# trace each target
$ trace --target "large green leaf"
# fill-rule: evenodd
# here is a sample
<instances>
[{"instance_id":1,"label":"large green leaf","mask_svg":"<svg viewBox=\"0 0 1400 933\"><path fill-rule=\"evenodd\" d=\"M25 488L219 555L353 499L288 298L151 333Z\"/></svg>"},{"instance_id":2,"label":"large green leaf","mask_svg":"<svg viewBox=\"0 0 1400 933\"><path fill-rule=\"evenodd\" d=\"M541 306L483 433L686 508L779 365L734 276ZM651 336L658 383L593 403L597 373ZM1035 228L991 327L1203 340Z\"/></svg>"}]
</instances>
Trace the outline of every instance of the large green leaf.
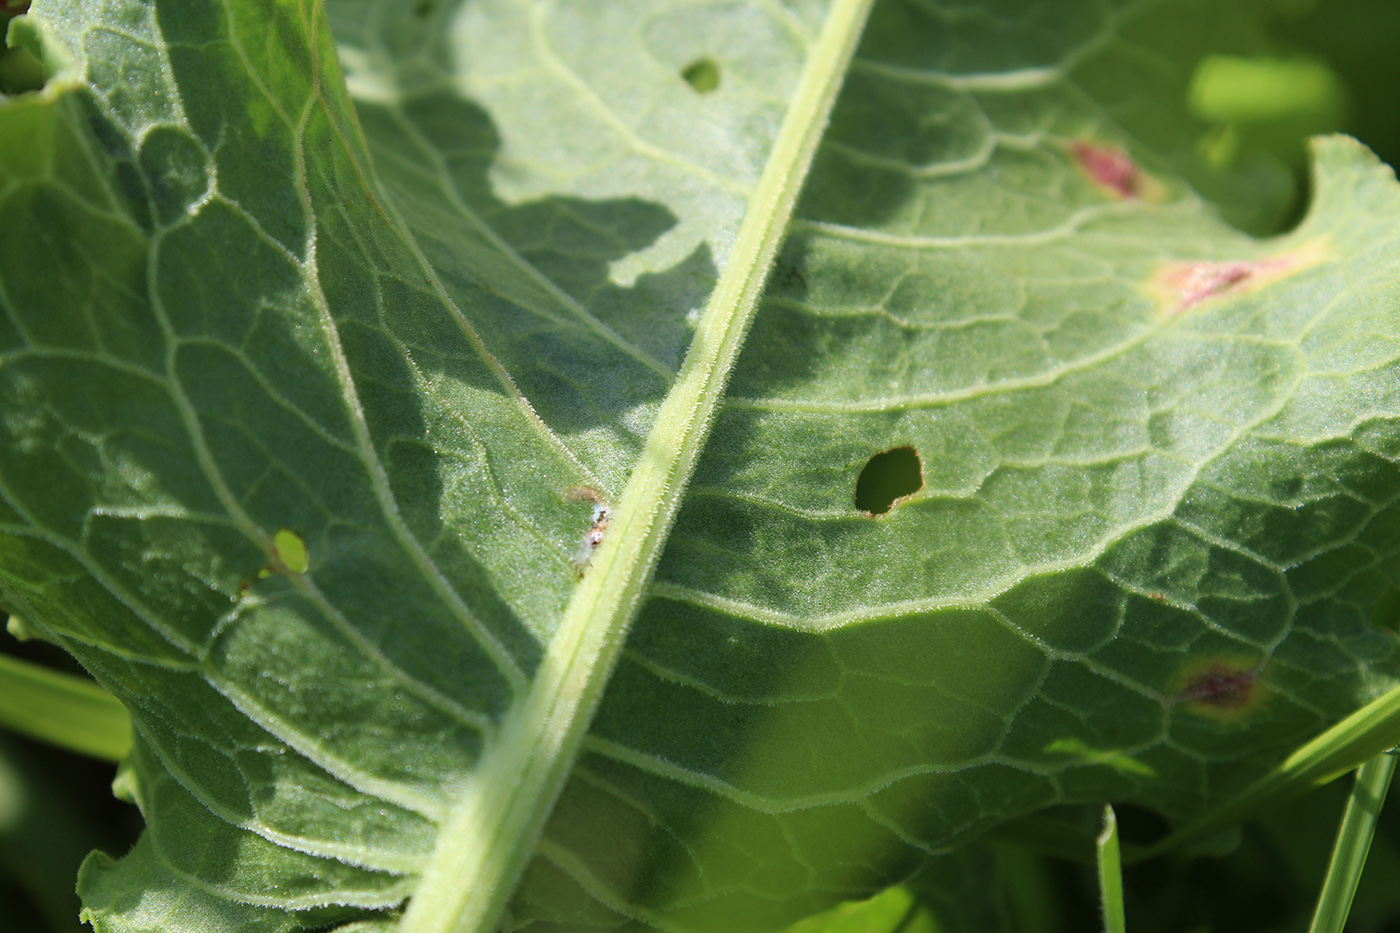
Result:
<instances>
[{"instance_id":1,"label":"large green leaf","mask_svg":"<svg viewBox=\"0 0 1400 933\"><path fill-rule=\"evenodd\" d=\"M1303 740L1398 682L1397 639L1373 620L1400 577L1400 341L1396 329L1400 189L1392 172L1345 138L1317 143L1311 210L1287 236L1257 241L1220 219L1260 227L1287 207L1195 165L1185 95L1193 63L1206 53L1250 51L1256 7L1193 0L1123 3L877 3L850 67L862 4L807 2L265 2L36 0L26 26L55 75L44 92L0 104L0 591L14 610L77 657L130 708L139 738L119 786L143 807L148 833L123 859L90 858L80 887L98 930L287 930L343 922L388 927L411 896L405 930L490 928L497 912L540 931L640 923L694 931L772 928L918 874L930 892L978 861L930 862L1005 820L1059 803L1134 802L1179 820L1231 798ZM879 516L855 507L856 482L873 454L906 448L918 455L922 486ZM785 213L817 137L822 142L791 223ZM736 363L748 298L768 282ZM845 81L828 128L822 106Z\"/></svg>"}]
</instances>

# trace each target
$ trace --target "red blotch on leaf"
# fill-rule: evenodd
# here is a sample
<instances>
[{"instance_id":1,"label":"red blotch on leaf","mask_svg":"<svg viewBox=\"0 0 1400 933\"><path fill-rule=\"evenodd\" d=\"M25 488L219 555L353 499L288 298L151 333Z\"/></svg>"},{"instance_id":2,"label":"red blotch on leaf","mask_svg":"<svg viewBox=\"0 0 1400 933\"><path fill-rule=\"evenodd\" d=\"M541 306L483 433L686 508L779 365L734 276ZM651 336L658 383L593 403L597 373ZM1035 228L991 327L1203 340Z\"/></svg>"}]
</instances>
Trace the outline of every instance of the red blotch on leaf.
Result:
<instances>
[{"instance_id":1,"label":"red blotch on leaf","mask_svg":"<svg viewBox=\"0 0 1400 933\"><path fill-rule=\"evenodd\" d=\"M1288 253L1254 260L1198 261L1176 262L1162 266L1152 275L1151 288L1158 295L1162 310L1169 314L1178 314L1210 298L1249 292L1318 263L1330 255L1325 240L1314 240Z\"/></svg>"},{"instance_id":2,"label":"red blotch on leaf","mask_svg":"<svg viewBox=\"0 0 1400 933\"><path fill-rule=\"evenodd\" d=\"M1179 701L1193 701L1215 710L1237 710L1247 706L1254 697L1253 685L1259 673L1255 670L1233 668L1217 664L1208 667L1191 677L1178 698Z\"/></svg>"},{"instance_id":3,"label":"red blotch on leaf","mask_svg":"<svg viewBox=\"0 0 1400 933\"><path fill-rule=\"evenodd\" d=\"M1287 266L1289 261L1280 259L1226 262L1201 262L1181 264L1168 270L1164 277L1164 283L1181 295L1177 310L1184 310L1210 297L1231 291L1261 273L1279 270Z\"/></svg>"},{"instance_id":4,"label":"red blotch on leaf","mask_svg":"<svg viewBox=\"0 0 1400 933\"><path fill-rule=\"evenodd\" d=\"M1141 197L1141 173L1136 163L1122 150L1109 146L1080 140L1070 144L1070 152L1091 180L1100 187L1122 199Z\"/></svg>"}]
</instances>

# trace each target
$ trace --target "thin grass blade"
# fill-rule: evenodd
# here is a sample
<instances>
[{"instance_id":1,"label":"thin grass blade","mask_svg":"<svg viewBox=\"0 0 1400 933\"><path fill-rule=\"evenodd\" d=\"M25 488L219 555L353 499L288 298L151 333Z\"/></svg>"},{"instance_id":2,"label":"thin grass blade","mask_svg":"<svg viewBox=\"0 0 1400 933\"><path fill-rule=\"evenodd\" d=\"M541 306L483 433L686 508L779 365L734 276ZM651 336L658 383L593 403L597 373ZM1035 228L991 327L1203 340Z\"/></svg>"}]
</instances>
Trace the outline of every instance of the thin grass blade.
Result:
<instances>
[{"instance_id":1,"label":"thin grass blade","mask_svg":"<svg viewBox=\"0 0 1400 933\"><path fill-rule=\"evenodd\" d=\"M1098 874L1105 929L1106 933L1126 933L1121 858L1118 827L1115 813L1111 805L1105 805L1103 827L1096 840Z\"/></svg>"},{"instance_id":2,"label":"thin grass blade","mask_svg":"<svg viewBox=\"0 0 1400 933\"><path fill-rule=\"evenodd\" d=\"M6 655L0 655L0 726L59 747L101 759L120 761L130 749L132 738L130 718L118 700L91 681Z\"/></svg>"},{"instance_id":3,"label":"thin grass blade","mask_svg":"<svg viewBox=\"0 0 1400 933\"><path fill-rule=\"evenodd\" d=\"M1361 766L1342 818L1328 871L1309 930L1313 933L1342 933L1366 860L1385 797L1398 761L1393 754L1383 754Z\"/></svg>"}]
</instances>

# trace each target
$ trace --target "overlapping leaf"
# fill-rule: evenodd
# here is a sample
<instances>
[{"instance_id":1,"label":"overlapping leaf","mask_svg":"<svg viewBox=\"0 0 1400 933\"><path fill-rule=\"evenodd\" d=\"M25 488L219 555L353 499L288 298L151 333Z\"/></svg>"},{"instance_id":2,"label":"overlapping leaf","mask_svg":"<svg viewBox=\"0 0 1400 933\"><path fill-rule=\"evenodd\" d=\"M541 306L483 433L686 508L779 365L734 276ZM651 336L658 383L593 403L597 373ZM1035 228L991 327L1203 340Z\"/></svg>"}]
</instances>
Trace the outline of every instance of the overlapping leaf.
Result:
<instances>
[{"instance_id":1,"label":"overlapping leaf","mask_svg":"<svg viewBox=\"0 0 1400 933\"><path fill-rule=\"evenodd\" d=\"M1167 0L1124 4L878 4L673 534L577 765L516 894L510 920L542 929L642 923L692 930L772 927L889 884L996 823L1057 802L1136 801L1178 818L1228 794L1308 735L1394 682L1397 644L1371 617L1396 580L1399 419L1395 277L1400 192L1391 173L1348 140L1320 144L1311 212L1288 237L1258 242L1230 228L1188 188L1191 136L1180 99L1194 57L1248 35L1249 9ZM312 4L35 4L33 16L61 73L44 93L0 108L0 575L6 600L71 650L131 707L141 738L124 783L150 825L135 853L85 869L84 893L101 929L285 929L392 915L432 859L440 828L530 682L588 558L585 534L622 491L715 282L826 10L821 3L423 3L331 3L332 35ZM878 518L854 507L856 477L874 453L907 446L921 458L923 488ZM306 545L305 570L277 546L279 531Z\"/></svg>"}]
</instances>

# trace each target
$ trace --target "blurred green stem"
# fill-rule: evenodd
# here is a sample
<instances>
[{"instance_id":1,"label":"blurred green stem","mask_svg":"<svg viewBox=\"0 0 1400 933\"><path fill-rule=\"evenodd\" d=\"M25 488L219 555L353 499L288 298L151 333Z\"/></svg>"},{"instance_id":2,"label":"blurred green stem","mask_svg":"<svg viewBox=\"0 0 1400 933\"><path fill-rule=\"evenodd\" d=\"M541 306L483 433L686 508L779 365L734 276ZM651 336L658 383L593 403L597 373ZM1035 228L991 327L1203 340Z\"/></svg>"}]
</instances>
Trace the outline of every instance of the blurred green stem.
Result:
<instances>
[{"instance_id":1,"label":"blurred green stem","mask_svg":"<svg viewBox=\"0 0 1400 933\"><path fill-rule=\"evenodd\" d=\"M5 728L71 751L116 762L125 757L132 743L132 727L126 709L112 696L90 680L6 655L0 654L0 728Z\"/></svg>"},{"instance_id":2,"label":"blurred green stem","mask_svg":"<svg viewBox=\"0 0 1400 933\"><path fill-rule=\"evenodd\" d=\"M1342 933L1367 857L1385 797L1397 764L1395 755L1386 753L1364 764L1357 772L1355 783L1342 818L1328 871L1309 930L1313 933Z\"/></svg>"}]
</instances>

